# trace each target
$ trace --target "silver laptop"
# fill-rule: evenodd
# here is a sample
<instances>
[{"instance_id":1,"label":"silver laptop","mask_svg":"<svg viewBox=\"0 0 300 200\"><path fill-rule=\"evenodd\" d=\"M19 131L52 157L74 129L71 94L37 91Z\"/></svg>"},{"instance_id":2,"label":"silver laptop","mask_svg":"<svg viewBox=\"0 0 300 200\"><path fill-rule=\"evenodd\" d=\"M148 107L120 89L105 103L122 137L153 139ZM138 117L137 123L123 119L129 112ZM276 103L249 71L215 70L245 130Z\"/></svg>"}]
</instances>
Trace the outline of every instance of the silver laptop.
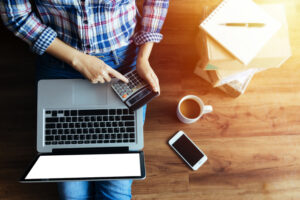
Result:
<instances>
[{"instance_id":1,"label":"silver laptop","mask_svg":"<svg viewBox=\"0 0 300 200\"><path fill-rule=\"evenodd\" d=\"M140 179L145 178L144 159L142 150L143 146L143 113L142 108L135 111L129 110L113 91L109 83L101 84L91 84L88 80L78 79L56 79L52 80L40 80L38 84L37 127L37 150L40 154L31 165L22 178L20 182L53 181L80 180L119 179L127 178ZM123 169L118 169L118 167L126 166L124 162L120 163L112 172L102 172L105 174L84 174L78 175L80 170L75 171L68 175L69 169L84 163L90 163L85 166L80 166L80 169L87 168L87 172L92 170L88 167L94 164L88 161L95 159L94 165L104 166L98 161L105 160L107 166L103 169L113 169L119 161L132 159L132 154L136 154L135 161L129 162L135 166L127 166L127 168L134 168L138 170L134 173L120 174ZM47 166L54 162L59 162L51 169L59 169L66 168L64 172L59 172L60 175L54 175L44 174L48 170ZM75 155L79 156L77 160L72 160L69 155ZM67 162L63 165L71 165L66 167L58 166L60 162ZM98 160L94 157L90 159L90 155L101 155ZM103 158L103 154L109 154L109 161ZM44 169L33 169L37 166L45 166ZM40 161L42 155L44 159L49 157L48 161ZM38 172L37 176L31 175ZM53 158L57 156L61 158Z\"/></svg>"}]
</instances>

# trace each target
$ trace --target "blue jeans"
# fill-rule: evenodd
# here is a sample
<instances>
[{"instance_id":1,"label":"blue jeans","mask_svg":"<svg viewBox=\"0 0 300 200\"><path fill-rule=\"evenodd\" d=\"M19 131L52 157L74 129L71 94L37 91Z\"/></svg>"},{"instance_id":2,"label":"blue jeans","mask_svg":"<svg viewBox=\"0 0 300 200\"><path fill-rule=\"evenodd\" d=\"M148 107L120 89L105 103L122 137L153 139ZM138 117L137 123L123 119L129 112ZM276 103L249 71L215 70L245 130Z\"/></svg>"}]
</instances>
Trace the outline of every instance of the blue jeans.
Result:
<instances>
[{"instance_id":1,"label":"blue jeans","mask_svg":"<svg viewBox=\"0 0 300 200\"><path fill-rule=\"evenodd\" d=\"M114 180L112 181L97 181L93 182L89 181L71 181L58 183L58 188L59 194L61 199L76 200L88 200L92 199L111 200L124 200L131 199L131 190L132 180ZM37 62L37 71L36 77L37 81L41 79L68 79L66 78L79 79L84 78L81 74L65 63L53 57L48 54L43 55L38 57ZM131 44L131 45L124 47L108 53L98 54L94 55L101 59L108 65L115 69L121 68L126 66L135 67L138 49L135 45ZM146 107L145 105L143 108L143 118L145 122Z\"/></svg>"},{"instance_id":2,"label":"blue jeans","mask_svg":"<svg viewBox=\"0 0 300 200\"><path fill-rule=\"evenodd\" d=\"M58 183L58 188L59 194L61 199L74 200L111 200L127 200L131 199L131 190L132 180L115 180L111 181L100 181L92 182L84 181L80 181L64 182Z\"/></svg>"}]
</instances>

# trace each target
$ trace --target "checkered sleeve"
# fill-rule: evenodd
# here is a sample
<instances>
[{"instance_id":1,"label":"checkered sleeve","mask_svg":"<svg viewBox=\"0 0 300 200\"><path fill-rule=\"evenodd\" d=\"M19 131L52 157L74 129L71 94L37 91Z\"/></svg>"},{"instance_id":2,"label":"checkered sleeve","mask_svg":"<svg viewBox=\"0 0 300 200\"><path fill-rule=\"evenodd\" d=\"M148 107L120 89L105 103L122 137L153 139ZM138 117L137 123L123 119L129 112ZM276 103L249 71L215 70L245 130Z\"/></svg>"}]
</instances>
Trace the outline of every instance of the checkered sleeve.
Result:
<instances>
[{"instance_id":1,"label":"checkered sleeve","mask_svg":"<svg viewBox=\"0 0 300 200\"><path fill-rule=\"evenodd\" d=\"M145 0L144 2L143 9L143 13L141 23L141 30L137 33L136 33L134 37L134 41L136 45L140 45L145 43L148 42L156 42L156 43L160 42L163 37L163 36L160 32L161 29L165 20L167 12L169 5L169 0Z\"/></svg>"},{"instance_id":2,"label":"checkered sleeve","mask_svg":"<svg viewBox=\"0 0 300 200\"><path fill-rule=\"evenodd\" d=\"M57 35L55 31L49 27L45 26L37 17L32 10L29 0L0 0L0 14L3 21L7 28L12 31L15 35L23 40L29 44L32 48L33 52L42 55Z\"/></svg>"}]
</instances>

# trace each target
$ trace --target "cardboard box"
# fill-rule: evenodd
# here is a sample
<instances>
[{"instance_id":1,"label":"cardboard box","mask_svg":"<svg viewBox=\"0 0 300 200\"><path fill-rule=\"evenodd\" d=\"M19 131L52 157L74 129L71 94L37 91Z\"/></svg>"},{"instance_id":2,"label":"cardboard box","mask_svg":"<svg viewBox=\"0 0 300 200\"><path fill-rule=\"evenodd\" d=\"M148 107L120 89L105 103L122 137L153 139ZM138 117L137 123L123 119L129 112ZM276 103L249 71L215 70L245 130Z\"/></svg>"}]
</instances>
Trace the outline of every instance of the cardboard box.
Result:
<instances>
[{"instance_id":1,"label":"cardboard box","mask_svg":"<svg viewBox=\"0 0 300 200\"><path fill-rule=\"evenodd\" d=\"M289 42L288 27L285 13L285 9L284 5L278 4L270 4L268 5L264 5L262 6L270 15L279 20L282 24L280 29L263 48L254 60L247 66L244 65L230 54L220 45L211 38L205 34L206 33L199 28L199 33L196 39L196 44L198 53L200 57L201 63L196 66L209 71L208 73L212 79L211 84L215 87L217 87L233 81L238 77L243 76L252 76L256 73L270 68L279 67L291 56L291 50ZM203 13L203 18L207 17L207 12L208 8L206 7Z\"/></svg>"},{"instance_id":2,"label":"cardboard box","mask_svg":"<svg viewBox=\"0 0 300 200\"><path fill-rule=\"evenodd\" d=\"M244 93L254 74L248 74L248 75L237 77L237 79L235 79L229 82L218 87L217 88L228 94L233 97L237 97ZM198 62L194 72L196 74L203 79L212 84L213 84L214 80L214 78L212 75L212 73L213 71L206 70L201 67L203 64L201 60Z\"/></svg>"},{"instance_id":3,"label":"cardboard box","mask_svg":"<svg viewBox=\"0 0 300 200\"><path fill-rule=\"evenodd\" d=\"M214 40L210 37L208 35L206 40L207 46L207 53L209 64L204 68L207 70L217 70L215 69L223 70L227 70L226 75L235 73L235 70L239 70L237 71L253 68L261 68L261 70L272 68L278 68L292 55L291 50L289 38L288 27L285 10L285 6L281 4L269 4L260 6L271 16L280 21L282 25L278 32L274 34L274 35L260 51L256 57L246 66L236 59L225 49ZM221 75L226 72L219 71Z\"/></svg>"}]
</instances>

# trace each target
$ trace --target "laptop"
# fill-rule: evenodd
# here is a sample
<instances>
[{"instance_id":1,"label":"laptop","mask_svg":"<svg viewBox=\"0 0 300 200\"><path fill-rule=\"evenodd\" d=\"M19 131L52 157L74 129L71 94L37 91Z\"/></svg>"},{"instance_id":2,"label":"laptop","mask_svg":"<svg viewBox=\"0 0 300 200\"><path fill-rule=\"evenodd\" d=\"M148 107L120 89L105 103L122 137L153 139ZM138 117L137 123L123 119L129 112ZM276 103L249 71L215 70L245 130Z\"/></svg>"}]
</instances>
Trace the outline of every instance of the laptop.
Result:
<instances>
[{"instance_id":1,"label":"laptop","mask_svg":"<svg viewBox=\"0 0 300 200\"><path fill-rule=\"evenodd\" d=\"M142 151L143 145L143 113L142 108L132 111L125 105L115 93L111 87L110 83L100 84L91 84L88 80L80 79L55 79L51 80L39 80L38 85L37 128L37 150L39 154L30 165L19 182L40 182L78 180L101 180L124 179L145 179L145 172L144 155Z\"/></svg>"}]
</instances>

